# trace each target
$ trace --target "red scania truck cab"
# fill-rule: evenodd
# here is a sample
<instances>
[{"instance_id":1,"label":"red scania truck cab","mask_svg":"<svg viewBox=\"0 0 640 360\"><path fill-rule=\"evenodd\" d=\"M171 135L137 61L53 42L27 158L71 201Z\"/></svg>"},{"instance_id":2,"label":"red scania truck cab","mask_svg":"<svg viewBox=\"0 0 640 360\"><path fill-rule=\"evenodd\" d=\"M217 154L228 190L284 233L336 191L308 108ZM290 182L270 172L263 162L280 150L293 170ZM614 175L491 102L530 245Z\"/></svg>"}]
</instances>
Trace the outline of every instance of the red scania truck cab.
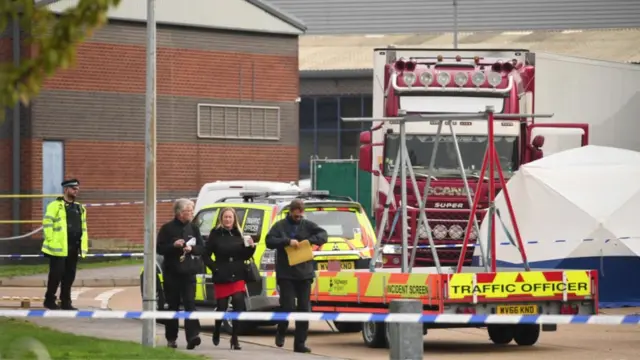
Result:
<instances>
[{"instance_id":1,"label":"red scania truck cab","mask_svg":"<svg viewBox=\"0 0 640 360\"><path fill-rule=\"evenodd\" d=\"M533 118L501 119L499 114L532 114L535 110L535 55L527 50L475 50L469 49L459 50L386 48L374 50L373 118L398 117L401 111L411 114L477 113L485 111L487 106L493 106L495 113L495 146L500 158L504 176L508 180L520 165L542 157L543 136L531 136L534 127L577 128L583 130L582 145L587 145L588 127L584 124L559 124L549 123L535 124ZM429 174L429 166L439 123L426 121L406 123L406 144L421 196L423 195L428 177L432 177L426 206L429 223L441 265L450 266L457 264L470 210L451 131L447 122L443 124L433 171ZM360 135L359 169L372 173L372 201L377 225L380 225L400 140L398 125L380 121ZM496 182L496 191L500 190L498 174L492 179L480 179L479 175L488 138L486 121L452 121L471 192L475 191L478 182L482 181L478 221L482 220L488 206L487 197L489 180ZM411 181L407 178L410 243L417 230L419 238L415 266L433 266L433 257L428 246L427 226L423 224L418 230L418 211L420 199L416 198ZM401 222L393 221L397 209L392 205L386 227L381 238L383 267L399 267L401 263ZM474 249L472 245L464 255L465 265L471 265ZM394 189L394 205L400 202L400 178ZM477 241L478 233L471 231L471 244Z\"/></svg>"}]
</instances>

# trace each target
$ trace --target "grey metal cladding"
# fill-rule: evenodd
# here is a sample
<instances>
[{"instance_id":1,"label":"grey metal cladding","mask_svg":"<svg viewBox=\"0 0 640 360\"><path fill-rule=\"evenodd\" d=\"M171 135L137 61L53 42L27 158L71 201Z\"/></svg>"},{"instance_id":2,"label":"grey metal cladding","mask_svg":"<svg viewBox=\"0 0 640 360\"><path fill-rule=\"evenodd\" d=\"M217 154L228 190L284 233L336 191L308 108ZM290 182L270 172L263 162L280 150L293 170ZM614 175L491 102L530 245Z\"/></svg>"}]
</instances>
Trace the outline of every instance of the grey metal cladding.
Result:
<instances>
[{"instance_id":1,"label":"grey metal cladding","mask_svg":"<svg viewBox=\"0 0 640 360\"><path fill-rule=\"evenodd\" d=\"M285 35L238 32L159 25L157 31L157 47L188 49L211 51L219 51L288 56L298 56L298 37ZM146 46L146 24L118 21L111 21L108 25L98 30L88 41L102 43L135 45Z\"/></svg>"},{"instance_id":2,"label":"grey metal cladding","mask_svg":"<svg viewBox=\"0 0 640 360\"><path fill-rule=\"evenodd\" d=\"M357 94L372 94L372 83L371 78L364 78L362 79L300 79L300 94L304 96L315 95L324 95L331 96Z\"/></svg>"},{"instance_id":3,"label":"grey metal cladding","mask_svg":"<svg viewBox=\"0 0 640 360\"><path fill-rule=\"evenodd\" d=\"M640 1L636 0L458 0L458 22L460 31L554 30L565 29L619 28L640 26ZM269 2L301 19L308 28L306 34L392 34L397 33L445 32L453 30L453 0L269 0Z\"/></svg>"},{"instance_id":4,"label":"grey metal cladding","mask_svg":"<svg viewBox=\"0 0 640 360\"><path fill-rule=\"evenodd\" d=\"M174 142L208 144L233 144L272 145L277 144L298 146L298 112L295 102L279 102L247 101L241 103L237 100L211 99L159 95L157 104L158 142ZM33 136L39 138L115 141L144 141L145 119L145 94L139 94L46 90L41 93L33 104L32 110L34 118ZM280 106L281 136L279 141L238 140L218 139L197 139L197 133L197 103L272 106Z\"/></svg>"}]
</instances>

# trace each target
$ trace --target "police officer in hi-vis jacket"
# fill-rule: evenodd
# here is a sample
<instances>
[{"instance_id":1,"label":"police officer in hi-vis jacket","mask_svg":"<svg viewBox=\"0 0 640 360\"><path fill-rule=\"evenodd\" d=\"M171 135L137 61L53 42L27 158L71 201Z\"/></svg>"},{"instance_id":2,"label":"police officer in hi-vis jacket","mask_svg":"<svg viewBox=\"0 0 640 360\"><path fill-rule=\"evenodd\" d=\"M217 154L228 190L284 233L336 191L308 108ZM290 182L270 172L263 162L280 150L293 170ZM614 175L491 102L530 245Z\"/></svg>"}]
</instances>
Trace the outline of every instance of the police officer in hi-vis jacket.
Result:
<instances>
[{"instance_id":1,"label":"police officer in hi-vis jacket","mask_svg":"<svg viewBox=\"0 0 640 360\"><path fill-rule=\"evenodd\" d=\"M44 303L44 307L50 310L77 310L72 306L71 297L71 290L76 274L76 270L79 256L84 258L88 250L88 238L86 216L86 208L75 200L79 191L80 182L75 178L62 182L63 196L56 199L47 206L44 216L43 223L44 240L41 250L49 260L49 270L47 286ZM56 293L59 286L60 292L61 308L56 303Z\"/></svg>"}]
</instances>

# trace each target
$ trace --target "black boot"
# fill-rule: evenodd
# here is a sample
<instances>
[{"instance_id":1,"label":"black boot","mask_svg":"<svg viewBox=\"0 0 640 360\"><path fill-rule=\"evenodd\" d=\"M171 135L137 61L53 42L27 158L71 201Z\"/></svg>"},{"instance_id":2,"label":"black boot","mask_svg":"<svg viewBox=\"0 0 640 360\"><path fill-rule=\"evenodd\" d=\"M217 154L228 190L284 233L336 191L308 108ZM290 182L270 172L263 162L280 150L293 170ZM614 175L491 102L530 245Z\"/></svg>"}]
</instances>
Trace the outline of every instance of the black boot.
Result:
<instances>
[{"instance_id":1,"label":"black boot","mask_svg":"<svg viewBox=\"0 0 640 360\"><path fill-rule=\"evenodd\" d=\"M233 350L241 350L242 348L239 343L237 336L237 335L233 334L230 340L230 349Z\"/></svg>"},{"instance_id":2,"label":"black boot","mask_svg":"<svg viewBox=\"0 0 640 360\"><path fill-rule=\"evenodd\" d=\"M78 309L72 306L71 302L62 302L61 307L62 310L75 311L79 310Z\"/></svg>"},{"instance_id":3,"label":"black boot","mask_svg":"<svg viewBox=\"0 0 640 360\"><path fill-rule=\"evenodd\" d=\"M213 334L212 339L214 346L218 346L220 341L220 330L222 321L216 320Z\"/></svg>"},{"instance_id":4,"label":"black boot","mask_svg":"<svg viewBox=\"0 0 640 360\"><path fill-rule=\"evenodd\" d=\"M46 299L43 304L44 307L49 310L59 310L60 308L57 304L55 300L56 299Z\"/></svg>"},{"instance_id":5,"label":"black boot","mask_svg":"<svg viewBox=\"0 0 640 360\"><path fill-rule=\"evenodd\" d=\"M311 349L303 345L295 348L294 347L294 352L297 353L311 353Z\"/></svg>"},{"instance_id":6,"label":"black boot","mask_svg":"<svg viewBox=\"0 0 640 360\"><path fill-rule=\"evenodd\" d=\"M189 340L188 339L187 347L185 347L189 350L193 350L194 349L201 344L201 338L198 336L196 336Z\"/></svg>"},{"instance_id":7,"label":"black boot","mask_svg":"<svg viewBox=\"0 0 640 360\"><path fill-rule=\"evenodd\" d=\"M275 340L275 345L278 347L283 347L285 343L285 334L278 330L276 331Z\"/></svg>"}]
</instances>

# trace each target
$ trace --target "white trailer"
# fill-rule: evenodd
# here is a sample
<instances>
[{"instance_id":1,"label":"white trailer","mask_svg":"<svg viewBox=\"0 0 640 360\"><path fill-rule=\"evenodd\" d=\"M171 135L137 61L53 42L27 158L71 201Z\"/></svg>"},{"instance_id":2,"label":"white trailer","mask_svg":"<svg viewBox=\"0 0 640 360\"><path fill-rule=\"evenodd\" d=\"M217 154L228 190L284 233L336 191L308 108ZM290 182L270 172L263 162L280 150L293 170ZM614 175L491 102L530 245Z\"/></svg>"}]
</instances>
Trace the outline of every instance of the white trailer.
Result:
<instances>
[{"instance_id":1,"label":"white trailer","mask_svg":"<svg viewBox=\"0 0 640 360\"><path fill-rule=\"evenodd\" d=\"M640 86L640 66L636 65L596 60L545 53L535 53L535 113L553 113L554 117L547 119L537 119L535 123L589 123L589 144L614 147L640 151ZM566 130L543 128L535 128L533 135L545 135L546 140L543 148L545 155L580 146L579 138L574 130Z\"/></svg>"}]
</instances>

